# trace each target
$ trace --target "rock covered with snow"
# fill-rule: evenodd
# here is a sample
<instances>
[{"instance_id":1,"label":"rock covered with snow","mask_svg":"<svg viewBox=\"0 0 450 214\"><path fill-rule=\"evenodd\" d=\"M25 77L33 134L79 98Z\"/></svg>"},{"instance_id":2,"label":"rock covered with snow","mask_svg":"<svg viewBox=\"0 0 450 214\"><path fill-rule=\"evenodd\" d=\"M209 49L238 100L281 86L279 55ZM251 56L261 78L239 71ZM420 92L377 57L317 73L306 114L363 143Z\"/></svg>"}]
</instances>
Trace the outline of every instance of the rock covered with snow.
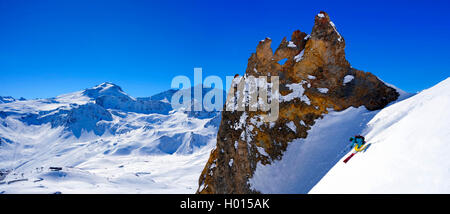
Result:
<instances>
[{"instance_id":1,"label":"rock covered with snow","mask_svg":"<svg viewBox=\"0 0 450 214\"><path fill-rule=\"evenodd\" d=\"M271 40L267 38L259 42L255 52L250 56L245 75L234 80L245 83L253 77L268 76L267 86L271 85L270 76L279 76L279 115L277 120L273 122L265 122L260 119L264 112L258 111L249 111L250 106L246 106L246 112L235 111L222 113L222 119L218 133L216 149L212 151L210 158L199 179L199 193L252 193L261 191L255 183L249 182L257 172L259 168L270 165L276 161L283 159L283 155L290 143L298 139L308 139L308 130L314 127L316 121L322 118L331 111L339 112L352 107L361 107L371 111L381 109L399 97L398 92L385 84L372 74L352 68L345 56L345 41L326 12L320 12L315 18L314 26L310 35L297 30L292 35L289 42L285 37L274 53L271 47ZM349 75L353 76L352 81L346 81L344 77ZM235 91L237 97L241 92ZM228 163L233 159L233 165ZM239 146L234 148L237 141ZM284 63L280 64L281 59Z\"/></svg>"}]
</instances>

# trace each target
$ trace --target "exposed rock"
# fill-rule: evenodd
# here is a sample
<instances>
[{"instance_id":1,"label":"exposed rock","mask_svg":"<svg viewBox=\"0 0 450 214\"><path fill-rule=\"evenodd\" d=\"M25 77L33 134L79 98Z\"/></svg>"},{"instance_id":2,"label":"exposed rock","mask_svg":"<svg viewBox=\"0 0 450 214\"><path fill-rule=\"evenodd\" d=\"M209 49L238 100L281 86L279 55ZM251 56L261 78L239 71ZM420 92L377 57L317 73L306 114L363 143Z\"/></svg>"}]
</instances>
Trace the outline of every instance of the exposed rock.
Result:
<instances>
[{"instance_id":1,"label":"exposed rock","mask_svg":"<svg viewBox=\"0 0 450 214\"><path fill-rule=\"evenodd\" d=\"M315 18L315 23L310 36L298 30L293 33L290 42L284 38L274 54L271 48L271 40L267 38L259 42L255 52L250 56L245 76L239 80L244 81L251 76L279 76L280 87L279 92L282 97L293 93L293 84L297 85L302 92L301 97L297 96L293 99L280 100L278 120L270 123L261 121L260 116L263 112L259 111L222 111L222 119L217 138L217 144L200 176L198 193L258 193L251 188L247 181L253 176L257 163L268 164L275 160L281 159L288 143L297 138L306 138L308 130L315 124L315 120L322 117L331 109L340 111L352 106L357 107L364 105L368 110L376 110L385 107L388 103L397 99L399 95L396 90L386 85L371 73L358 70L351 67L345 56L345 40L338 32L326 12L320 12ZM283 59L288 59L282 64L278 62Z\"/></svg>"}]
</instances>

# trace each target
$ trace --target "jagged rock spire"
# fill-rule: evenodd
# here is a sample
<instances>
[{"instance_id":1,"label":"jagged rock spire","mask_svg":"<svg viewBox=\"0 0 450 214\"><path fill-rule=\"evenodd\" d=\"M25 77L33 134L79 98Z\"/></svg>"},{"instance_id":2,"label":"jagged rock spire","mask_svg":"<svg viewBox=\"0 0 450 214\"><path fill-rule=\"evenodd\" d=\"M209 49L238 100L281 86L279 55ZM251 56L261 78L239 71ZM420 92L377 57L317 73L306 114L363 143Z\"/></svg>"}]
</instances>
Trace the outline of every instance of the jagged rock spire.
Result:
<instances>
[{"instance_id":1,"label":"jagged rock spire","mask_svg":"<svg viewBox=\"0 0 450 214\"><path fill-rule=\"evenodd\" d=\"M285 37L274 53L270 47L272 41L268 38L259 42L255 53L249 58L245 76L279 76L280 84L279 92L281 96L285 96L296 93L290 86L295 83L301 94L293 99L280 102L278 119L270 124L257 122L261 112L249 111L222 112L222 119L217 138L217 144L210 157L199 179L199 193L253 193L259 191L252 189L249 183L258 164L270 164L275 160L281 159L289 143L298 138L307 138L308 132L319 118L328 113L329 109L340 111L348 108L364 106L369 110L376 110L384 107L390 102L397 99L399 95L394 89L387 86L371 73L358 70L351 67L345 56L345 42L326 12L319 12L315 18L315 23L310 36L300 31L295 31L292 35L290 42ZM288 124L294 123L295 130L289 128ZM246 81L244 76L240 81ZM286 58L284 63L279 61ZM229 164L232 159L234 164Z\"/></svg>"},{"instance_id":2,"label":"jagged rock spire","mask_svg":"<svg viewBox=\"0 0 450 214\"><path fill-rule=\"evenodd\" d=\"M311 37L314 39L321 40L337 42L344 42L343 38L337 30L334 24L330 19L329 15L325 12L322 11L316 15L315 18L315 23L311 33Z\"/></svg>"}]
</instances>

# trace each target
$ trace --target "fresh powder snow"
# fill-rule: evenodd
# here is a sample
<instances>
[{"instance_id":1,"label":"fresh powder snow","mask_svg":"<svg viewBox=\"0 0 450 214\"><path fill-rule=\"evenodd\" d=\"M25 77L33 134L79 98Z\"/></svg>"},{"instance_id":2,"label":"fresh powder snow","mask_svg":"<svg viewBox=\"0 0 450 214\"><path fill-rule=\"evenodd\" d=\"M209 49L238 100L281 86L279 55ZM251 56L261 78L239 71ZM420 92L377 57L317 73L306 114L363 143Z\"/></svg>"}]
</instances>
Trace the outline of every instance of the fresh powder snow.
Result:
<instances>
[{"instance_id":1,"label":"fresh powder snow","mask_svg":"<svg viewBox=\"0 0 450 214\"><path fill-rule=\"evenodd\" d=\"M304 51L303 49L299 54L294 57L295 62L298 62L302 60L303 59Z\"/></svg>"},{"instance_id":2,"label":"fresh powder snow","mask_svg":"<svg viewBox=\"0 0 450 214\"><path fill-rule=\"evenodd\" d=\"M296 133L296 126L293 121L290 121L290 122L286 124L292 131Z\"/></svg>"},{"instance_id":3,"label":"fresh powder snow","mask_svg":"<svg viewBox=\"0 0 450 214\"><path fill-rule=\"evenodd\" d=\"M258 164L253 176L250 180L251 187L263 193L307 193L334 165L342 157L350 150L348 140L352 136L361 132L365 127L365 125L377 112L370 112L363 107L357 108L351 107L343 111L339 112L332 111L321 119L317 120L315 125L309 130L307 139L300 138L289 143L286 151L281 160L276 160L272 163L267 165Z\"/></svg>"},{"instance_id":4,"label":"fresh powder snow","mask_svg":"<svg viewBox=\"0 0 450 214\"><path fill-rule=\"evenodd\" d=\"M327 88L318 88L318 91L321 93L326 93L330 90Z\"/></svg>"},{"instance_id":5,"label":"fresh powder snow","mask_svg":"<svg viewBox=\"0 0 450 214\"><path fill-rule=\"evenodd\" d=\"M297 46L293 43L295 42L289 41L288 45L286 46L292 48L296 48Z\"/></svg>"},{"instance_id":6,"label":"fresh powder snow","mask_svg":"<svg viewBox=\"0 0 450 214\"><path fill-rule=\"evenodd\" d=\"M284 96L281 96L280 94L280 100L286 102L291 101L292 99L299 98L302 102L303 100L306 104L310 105L310 101L308 97L305 94L304 96L304 91L305 91L302 85L304 83L302 82L300 83L286 84L286 88L287 87L294 92L292 92Z\"/></svg>"},{"instance_id":7,"label":"fresh powder snow","mask_svg":"<svg viewBox=\"0 0 450 214\"><path fill-rule=\"evenodd\" d=\"M230 167L232 167L234 160L232 159L230 159L229 164Z\"/></svg>"},{"instance_id":8,"label":"fresh powder snow","mask_svg":"<svg viewBox=\"0 0 450 214\"><path fill-rule=\"evenodd\" d=\"M351 149L348 139L354 135L361 134L368 137L370 142L372 138L371 135L366 133L373 127L373 123L368 121L375 121L384 110L380 111L368 111L364 106L357 108L351 107L338 112L328 108L329 113L322 118L317 120L314 126L308 131L308 135L306 139L302 138L296 139L289 143L287 148L281 160L275 160L271 164L263 165L259 162L253 176L249 181L252 188L263 193L308 193L337 163L337 166L342 165L340 162L348 153ZM339 187L341 180L325 185L320 193L324 193L333 192L333 187L344 190L360 187L354 185L354 178L346 174L345 181L351 188ZM393 102L388 109L409 100L399 101ZM370 167L362 171L354 170L354 174L363 173L371 170ZM356 155L356 157L365 155L371 151L372 147L365 153ZM372 173L370 178L376 181L378 177ZM396 111L392 111L385 115L397 115ZM299 121L300 125L305 125L304 121ZM384 154L382 154L376 158L382 159ZM349 162L357 162L355 158ZM397 116L405 115L405 113L401 113ZM363 179L362 185L365 185L365 180ZM331 191L327 191L329 187ZM443 122L450 120L446 119ZM390 124L395 124L395 121Z\"/></svg>"},{"instance_id":9,"label":"fresh powder snow","mask_svg":"<svg viewBox=\"0 0 450 214\"><path fill-rule=\"evenodd\" d=\"M354 76L352 75L346 75L343 80L343 85L345 85L350 82L354 79Z\"/></svg>"},{"instance_id":10,"label":"fresh powder snow","mask_svg":"<svg viewBox=\"0 0 450 214\"><path fill-rule=\"evenodd\" d=\"M405 100L396 103L380 111L368 124L366 129L363 133L367 142L371 144L366 152L357 154L346 164L342 163L342 158L309 193L394 193L398 194L413 193L450 193L450 159L448 153L450 149L450 129L449 125L450 117L450 77L437 85ZM359 185L355 185L355 180L360 181Z\"/></svg>"},{"instance_id":11,"label":"fresh powder snow","mask_svg":"<svg viewBox=\"0 0 450 214\"><path fill-rule=\"evenodd\" d=\"M337 33L338 37L338 41L341 42L342 42L342 37L338 31L337 30L335 24L331 21L329 22L330 24L333 28L336 33Z\"/></svg>"}]
</instances>

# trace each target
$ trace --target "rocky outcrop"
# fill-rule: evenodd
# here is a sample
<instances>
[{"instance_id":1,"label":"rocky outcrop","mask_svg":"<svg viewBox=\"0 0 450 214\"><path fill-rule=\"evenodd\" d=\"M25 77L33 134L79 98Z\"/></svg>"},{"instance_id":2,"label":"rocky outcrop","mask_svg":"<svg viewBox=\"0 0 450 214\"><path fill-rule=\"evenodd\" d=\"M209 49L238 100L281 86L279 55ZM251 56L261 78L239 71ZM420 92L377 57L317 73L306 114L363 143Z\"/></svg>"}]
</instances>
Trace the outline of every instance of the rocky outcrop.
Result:
<instances>
[{"instance_id":1,"label":"rocky outcrop","mask_svg":"<svg viewBox=\"0 0 450 214\"><path fill-rule=\"evenodd\" d=\"M218 132L216 148L212 151L209 159L199 179L198 193L257 193L258 191L251 188L248 181L252 177L258 163L265 165L282 158L289 142L298 138L307 138L307 131L315 124L315 120L321 118L331 110L340 111L352 106L357 107L364 106L369 110L376 110L385 107L388 103L397 99L399 95L396 90L386 85L371 73L352 68L345 57L345 40L339 33L326 12L320 12L315 18L315 23L310 35L300 31L295 31L289 42L285 37L274 53L271 48L271 40L267 38L259 42L255 52L249 58L245 76L238 81L244 81L251 76L279 76L279 92L281 97L301 93L291 99L280 99L278 120L271 122L261 122L260 115L264 112L258 111L223 111L221 124Z\"/></svg>"}]
</instances>

